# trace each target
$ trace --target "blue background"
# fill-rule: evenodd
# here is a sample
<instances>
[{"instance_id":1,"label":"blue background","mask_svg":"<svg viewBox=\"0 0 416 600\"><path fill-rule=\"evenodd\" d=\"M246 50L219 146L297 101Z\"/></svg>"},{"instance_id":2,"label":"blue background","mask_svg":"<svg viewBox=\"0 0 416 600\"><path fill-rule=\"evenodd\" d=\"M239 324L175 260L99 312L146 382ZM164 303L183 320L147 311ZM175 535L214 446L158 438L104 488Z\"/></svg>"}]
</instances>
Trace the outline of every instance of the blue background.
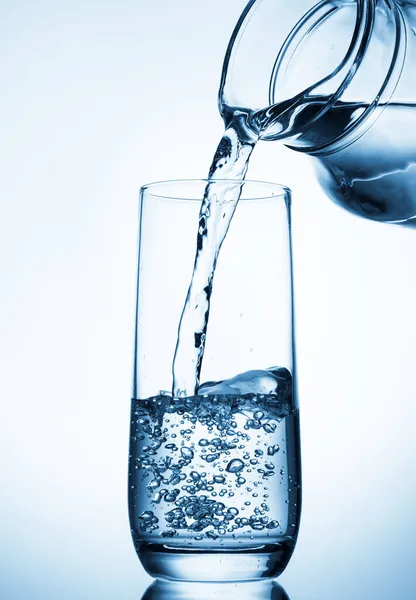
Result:
<instances>
[{"instance_id":1,"label":"blue background","mask_svg":"<svg viewBox=\"0 0 416 600\"><path fill-rule=\"evenodd\" d=\"M1 0L0 5L0 75L1 79L0 202L0 369L0 477L0 597L5 600L139 599L150 580L139 565L130 538L126 506L126 485L133 334L138 187L152 180L205 176L223 127L215 103L224 50L245 0L112 0ZM331 204L317 186L308 160L274 144L263 143L256 149L248 176L288 184L293 188L295 280L304 485L303 519L297 550L281 581L292 600L411 600L416 596L415 435L415 281L416 232L363 221Z\"/></svg>"}]
</instances>

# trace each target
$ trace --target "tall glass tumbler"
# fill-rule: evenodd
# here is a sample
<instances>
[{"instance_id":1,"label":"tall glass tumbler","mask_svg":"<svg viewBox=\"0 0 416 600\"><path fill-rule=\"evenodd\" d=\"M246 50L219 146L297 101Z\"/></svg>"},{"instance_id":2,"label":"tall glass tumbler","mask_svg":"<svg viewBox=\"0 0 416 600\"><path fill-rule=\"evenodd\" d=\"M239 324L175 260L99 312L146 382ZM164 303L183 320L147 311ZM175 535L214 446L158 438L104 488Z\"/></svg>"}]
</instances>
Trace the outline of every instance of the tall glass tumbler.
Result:
<instances>
[{"instance_id":1,"label":"tall glass tumbler","mask_svg":"<svg viewBox=\"0 0 416 600\"><path fill-rule=\"evenodd\" d=\"M146 571L154 577L193 581L242 581L278 576L285 568L293 552L299 527L301 494L299 425L294 352L292 272L290 221L290 190L276 184L249 181L237 182L241 196L220 252L212 284L211 305L199 386L193 396L177 397L172 396L172 365L177 342L179 322L193 271L201 201L208 183L220 192L230 181L186 180L152 184L142 188L140 196L138 279L129 473L129 506L131 529L135 548Z\"/></svg>"}]
</instances>

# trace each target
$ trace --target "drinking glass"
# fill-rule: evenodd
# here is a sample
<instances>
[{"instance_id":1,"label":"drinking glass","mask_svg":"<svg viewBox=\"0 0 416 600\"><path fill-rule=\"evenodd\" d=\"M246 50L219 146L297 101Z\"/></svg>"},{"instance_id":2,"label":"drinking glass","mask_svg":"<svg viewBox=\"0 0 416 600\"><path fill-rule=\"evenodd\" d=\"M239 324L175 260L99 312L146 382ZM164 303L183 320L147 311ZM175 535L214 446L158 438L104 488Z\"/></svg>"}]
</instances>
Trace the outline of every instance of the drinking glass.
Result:
<instances>
[{"instance_id":1,"label":"drinking glass","mask_svg":"<svg viewBox=\"0 0 416 600\"><path fill-rule=\"evenodd\" d=\"M301 493L299 427L295 366L289 189L270 182L215 180L172 181L145 185L140 193L138 275L129 472L129 508L132 538L141 563L151 576L184 581L246 581L278 576L285 568L294 550L299 526ZM211 305L200 382L193 396L173 397L172 365L177 341L179 324L194 266L200 206L208 184L212 198L222 198L224 189L234 185L240 198L218 258L212 284Z\"/></svg>"}]
</instances>

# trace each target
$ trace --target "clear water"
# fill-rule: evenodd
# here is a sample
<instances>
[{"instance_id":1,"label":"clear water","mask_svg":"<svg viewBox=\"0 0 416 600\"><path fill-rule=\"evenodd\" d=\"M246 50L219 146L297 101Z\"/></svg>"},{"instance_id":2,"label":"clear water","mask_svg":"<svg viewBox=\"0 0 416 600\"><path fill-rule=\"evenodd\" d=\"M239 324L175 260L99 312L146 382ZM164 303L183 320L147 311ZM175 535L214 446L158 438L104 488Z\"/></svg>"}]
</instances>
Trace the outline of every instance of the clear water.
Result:
<instances>
[{"instance_id":1,"label":"clear water","mask_svg":"<svg viewBox=\"0 0 416 600\"><path fill-rule=\"evenodd\" d=\"M300 511L299 414L293 403L291 374L282 367L264 371L253 371L224 382L204 384L196 396L180 398L162 395L144 400L132 400L129 488L131 526L137 550L145 543L175 548L196 549L210 552L226 548L238 550L279 543L292 551L297 532Z\"/></svg>"},{"instance_id":2,"label":"clear water","mask_svg":"<svg viewBox=\"0 0 416 600\"><path fill-rule=\"evenodd\" d=\"M318 97L307 100L301 95L286 102L255 112L240 108L221 107L226 129L215 154L209 175L213 179L233 179L232 183L223 185L221 189L208 185L201 205L194 270L178 329L177 345L173 365L173 395L186 396L195 394L198 387L205 345L216 262L243 189L234 181L244 179L252 152L259 139L295 144L298 151L307 146L319 147L335 139L357 122L367 109L368 105L353 103L338 103L325 112L326 98ZM404 221L416 216L416 137L408 134L416 124L416 105L404 104L391 104L377 107L373 115L375 122L361 137L348 146L338 151L328 151L316 154L314 159L320 183L329 197L349 211L364 217L385 222Z\"/></svg>"},{"instance_id":3,"label":"clear water","mask_svg":"<svg viewBox=\"0 0 416 600\"><path fill-rule=\"evenodd\" d=\"M180 321L176 348L173 364L173 396L190 396L195 394L198 387L207 331L214 274L218 256L242 191L241 185L236 184L234 180L244 180L249 160L257 138L253 135L250 139L242 136L236 127L237 122L230 125L222 138L215 154L209 175L213 179L229 179L231 183L208 185L201 205L197 235L196 253L193 273Z\"/></svg>"},{"instance_id":4,"label":"clear water","mask_svg":"<svg viewBox=\"0 0 416 600\"><path fill-rule=\"evenodd\" d=\"M227 107L222 108L224 120L232 122L236 113L246 113L245 125L263 140L283 142L293 149L313 154L319 180L324 190L331 199L351 212L363 217L383 222L399 222L416 217L416 137L411 133L416 127L416 105L409 103L392 103L376 107L371 115L372 126L366 129L366 123L358 125L359 120L369 108L368 104L338 102L327 111L328 97L307 98L301 96L257 112ZM328 147L323 151L313 150L333 141L355 125L360 135L347 145L337 151L336 146Z\"/></svg>"},{"instance_id":5,"label":"clear water","mask_svg":"<svg viewBox=\"0 0 416 600\"><path fill-rule=\"evenodd\" d=\"M339 151L326 154L314 158L320 184L329 197L344 208L360 216L382 222L391 222L408 220L416 216L416 137L412 133L416 128L416 104L392 104L385 107L380 105L375 111L376 121L369 130L351 145ZM339 130L363 112L366 107L356 104L345 104L334 107L303 136L319 143L320 139L326 139L334 132Z\"/></svg>"},{"instance_id":6,"label":"clear water","mask_svg":"<svg viewBox=\"0 0 416 600\"><path fill-rule=\"evenodd\" d=\"M254 114L238 109L229 113L226 118L226 130L217 148L209 173L209 179L223 180L222 184L207 185L200 209L194 269L179 324L177 342L173 363L173 378L172 395L178 397L191 396L195 394L199 384L210 310L210 302L216 265L220 251L242 192L242 186L235 182L244 180L251 154L263 131L281 131L288 128L286 121L286 106L281 105L279 111L277 107L269 113L265 111Z\"/></svg>"}]
</instances>

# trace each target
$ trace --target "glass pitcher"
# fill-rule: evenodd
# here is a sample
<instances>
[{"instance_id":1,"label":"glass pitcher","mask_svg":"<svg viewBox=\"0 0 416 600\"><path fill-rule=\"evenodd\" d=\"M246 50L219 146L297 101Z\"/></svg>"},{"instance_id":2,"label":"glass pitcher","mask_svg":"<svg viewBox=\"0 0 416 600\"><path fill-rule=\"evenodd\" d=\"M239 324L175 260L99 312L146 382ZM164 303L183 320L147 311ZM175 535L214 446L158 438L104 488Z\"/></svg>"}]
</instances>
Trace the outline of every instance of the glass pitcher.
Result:
<instances>
[{"instance_id":1,"label":"glass pitcher","mask_svg":"<svg viewBox=\"0 0 416 600\"><path fill-rule=\"evenodd\" d=\"M351 212L372 220L409 225L416 223L416 0L264 0L251 0L241 16L230 40L225 59L219 95L220 111L227 126L239 119L249 131L264 140L280 140L291 149L309 154L313 158L320 184L330 198Z\"/></svg>"}]
</instances>

